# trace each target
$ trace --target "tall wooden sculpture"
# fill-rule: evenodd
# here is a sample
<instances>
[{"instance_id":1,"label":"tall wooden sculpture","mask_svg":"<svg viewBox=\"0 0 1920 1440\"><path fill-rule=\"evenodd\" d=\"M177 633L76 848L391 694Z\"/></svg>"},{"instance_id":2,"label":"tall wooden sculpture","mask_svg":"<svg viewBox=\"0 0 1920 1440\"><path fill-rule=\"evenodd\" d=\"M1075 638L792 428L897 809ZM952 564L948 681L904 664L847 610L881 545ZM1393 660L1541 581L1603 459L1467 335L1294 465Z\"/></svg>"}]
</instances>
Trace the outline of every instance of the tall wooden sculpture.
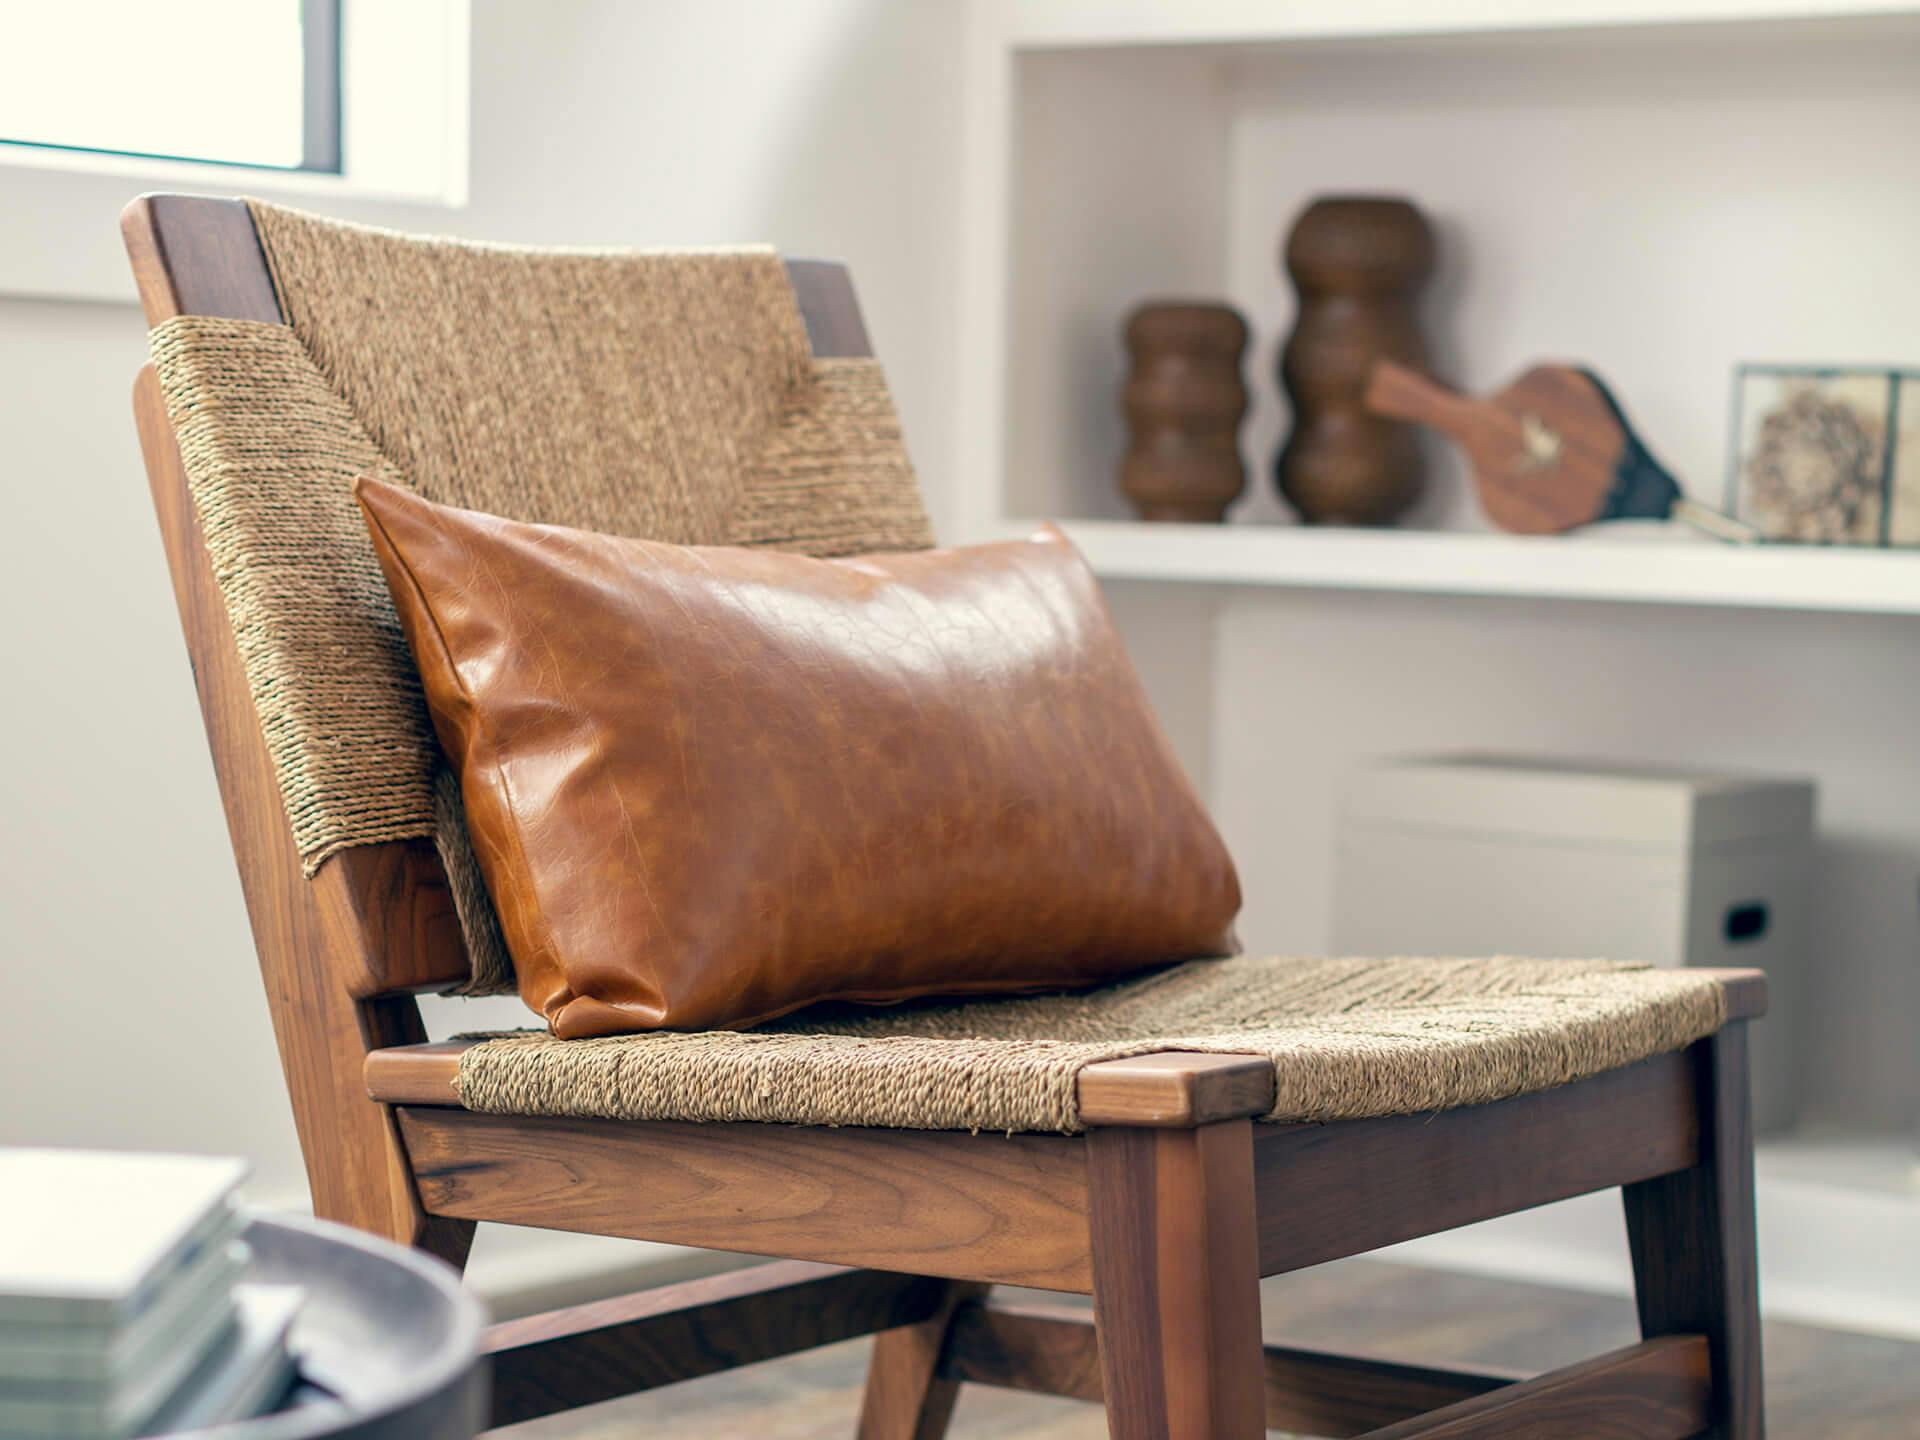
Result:
<instances>
[{"instance_id":1,"label":"tall wooden sculpture","mask_svg":"<svg viewBox=\"0 0 1920 1440\"><path fill-rule=\"evenodd\" d=\"M1416 312L1417 293L1434 266L1433 233L1421 212L1405 200L1389 197L1323 197L1311 203L1292 227L1283 260L1300 298L1295 326L1282 352L1280 376L1293 408L1293 426L1275 462L1279 490L1307 523L1374 525L1390 524L1418 498L1424 483L1417 434L1414 426L1369 411L1364 396L1376 360L1389 359L1418 371L1426 369L1427 355Z\"/></svg>"}]
</instances>

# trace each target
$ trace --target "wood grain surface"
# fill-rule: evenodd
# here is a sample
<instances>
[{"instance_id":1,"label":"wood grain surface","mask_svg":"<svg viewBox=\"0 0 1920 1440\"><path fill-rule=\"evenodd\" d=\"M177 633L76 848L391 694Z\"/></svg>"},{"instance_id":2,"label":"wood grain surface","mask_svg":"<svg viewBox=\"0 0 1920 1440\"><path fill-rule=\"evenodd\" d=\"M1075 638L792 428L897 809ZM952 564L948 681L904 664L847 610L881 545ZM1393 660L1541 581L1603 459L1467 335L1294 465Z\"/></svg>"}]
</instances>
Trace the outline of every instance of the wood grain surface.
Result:
<instances>
[{"instance_id":1,"label":"wood grain surface","mask_svg":"<svg viewBox=\"0 0 1920 1440\"><path fill-rule=\"evenodd\" d=\"M1096 1322L1109 1425L1114 1440L1255 1440L1264 1434L1265 1395L1262 1368L1251 1125L1244 1117L1189 1129L1099 1128L1086 1137Z\"/></svg>"},{"instance_id":2,"label":"wood grain surface","mask_svg":"<svg viewBox=\"0 0 1920 1440\"><path fill-rule=\"evenodd\" d=\"M1514 1367L1532 1374L1636 1343L1640 1332L1631 1299L1357 1259L1268 1279L1262 1286L1267 1335L1291 1343L1410 1360L1455 1370ZM515 1440L679 1440L687 1436L751 1436L758 1440L843 1440L853 1428L869 1344L855 1341L583 1412L535 1422L513 1433ZM1773 1440L1902 1440L1920 1435L1920 1344L1771 1321L1767 1327L1768 1431ZM1101 1411L1086 1403L987 1384L965 1385L954 1413L949 1440L1102 1440L1108 1434ZM1085 1300L997 1291L996 1303L1090 1315Z\"/></svg>"},{"instance_id":3,"label":"wood grain surface","mask_svg":"<svg viewBox=\"0 0 1920 1440\"><path fill-rule=\"evenodd\" d=\"M781 1257L1084 1292L1091 1286L1082 1142L1067 1137L791 1127L747 1124L710 1125L505 1117L440 1108L400 1107L397 1114L428 1212Z\"/></svg>"},{"instance_id":4,"label":"wood grain surface","mask_svg":"<svg viewBox=\"0 0 1920 1440\"><path fill-rule=\"evenodd\" d=\"M1439 1114L1358 1121L1326 1126L1258 1126L1254 1128L1261 1273L1270 1274L1309 1266L1544 1203L1688 1168L1701 1156L1695 1060L1682 1051L1539 1094Z\"/></svg>"},{"instance_id":5,"label":"wood grain surface","mask_svg":"<svg viewBox=\"0 0 1920 1440\"><path fill-rule=\"evenodd\" d=\"M1316 1351L1282 1344L1269 1344L1263 1349L1266 1427L1320 1436L1355 1435L1499 1389L1527 1376L1512 1371L1446 1369ZM996 1298L963 1307L955 1317L942 1361L942 1373L968 1382L1102 1403L1105 1393L1092 1317L1082 1308L1065 1303Z\"/></svg>"},{"instance_id":6,"label":"wood grain surface","mask_svg":"<svg viewBox=\"0 0 1920 1440\"><path fill-rule=\"evenodd\" d=\"M386 1110L366 1096L360 1074L368 1046L403 1045L425 1040L416 1006L409 998L358 1002L349 993L345 977L359 970L359 957L326 922L319 897L302 872L258 720L248 697L238 651L212 574L157 381L146 366L135 387L135 415L213 760L317 1215L423 1247L458 1263L471 1240L471 1226L431 1221L417 1201L402 1148Z\"/></svg>"},{"instance_id":7,"label":"wood grain surface","mask_svg":"<svg viewBox=\"0 0 1920 1440\"><path fill-rule=\"evenodd\" d=\"M182 313L281 324L284 316L246 203L239 199L152 193L134 199L121 213L121 230L149 328Z\"/></svg>"},{"instance_id":8,"label":"wood grain surface","mask_svg":"<svg viewBox=\"0 0 1920 1440\"><path fill-rule=\"evenodd\" d=\"M947 1285L939 1280L797 1262L778 1262L497 1324L488 1331L482 1352L490 1357L493 1381L492 1426L503 1426L917 1322L945 1312Z\"/></svg>"},{"instance_id":9,"label":"wood grain surface","mask_svg":"<svg viewBox=\"0 0 1920 1440\"><path fill-rule=\"evenodd\" d=\"M1704 1430L1709 1418L1708 1350L1704 1338L1675 1336L1645 1342L1450 1406L1435 1413L1370 1432L1362 1440L1689 1440Z\"/></svg>"},{"instance_id":10,"label":"wood grain surface","mask_svg":"<svg viewBox=\"0 0 1920 1440\"><path fill-rule=\"evenodd\" d=\"M1623 1198L1643 1335L1651 1337L1687 1331L1706 1335L1712 1351L1717 1440L1763 1440L1763 1388L1757 1284L1757 1250L1746 1022L1735 1022L1695 1050L1706 1111L1701 1163L1694 1168L1624 1187Z\"/></svg>"},{"instance_id":11,"label":"wood grain surface","mask_svg":"<svg viewBox=\"0 0 1920 1440\"><path fill-rule=\"evenodd\" d=\"M807 330L812 354L817 358L870 358L873 352L847 265L838 262L808 259L788 259L784 264Z\"/></svg>"},{"instance_id":12,"label":"wood grain surface","mask_svg":"<svg viewBox=\"0 0 1920 1440\"><path fill-rule=\"evenodd\" d=\"M1081 1070L1076 1086L1082 1122L1089 1126L1192 1127L1230 1118L1262 1114L1272 1108L1275 1081L1271 1061L1253 1056L1166 1052L1097 1063Z\"/></svg>"},{"instance_id":13,"label":"wood grain surface","mask_svg":"<svg viewBox=\"0 0 1920 1440\"><path fill-rule=\"evenodd\" d=\"M947 1430L960 1390L960 1382L946 1373L940 1364L955 1313L986 1292L986 1287L965 1282L948 1281L938 1310L919 1322L876 1337L860 1414L857 1440L940 1440Z\"/></svg>"}]
</instances>

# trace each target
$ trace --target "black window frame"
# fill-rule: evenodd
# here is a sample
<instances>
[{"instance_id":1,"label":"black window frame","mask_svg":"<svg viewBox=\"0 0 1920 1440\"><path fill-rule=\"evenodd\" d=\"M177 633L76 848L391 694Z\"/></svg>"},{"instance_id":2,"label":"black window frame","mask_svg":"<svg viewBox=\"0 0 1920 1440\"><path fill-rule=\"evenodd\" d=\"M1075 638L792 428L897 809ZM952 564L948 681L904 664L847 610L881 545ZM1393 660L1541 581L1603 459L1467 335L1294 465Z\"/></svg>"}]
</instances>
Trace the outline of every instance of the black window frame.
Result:
<instances>
[{"instance_id":1,"label":"black window frame","mask_svg":"<svg viewBox=\"0 0 1920 1440\"><path fill-rule=\"evenodd\" d=\"M298 165L279 166L247 161L136 150L62 144L57 142L0 137L0 145L72 153L189 163L229 168L340 175L343 171L341 47L341 0L301 0L302 54L302 159Z\"/></svg>"},{"instance_id":2,"label":"black window frame","mask_svg":"<svg viewBox=\"0 0 1920 1440\"><path fill-rule=\"evenodd\" d=\"M343 166L342 103L341 0L302 0L303 58L303 155L301 171L340 174Z\"/></svg>"}]
</instances>

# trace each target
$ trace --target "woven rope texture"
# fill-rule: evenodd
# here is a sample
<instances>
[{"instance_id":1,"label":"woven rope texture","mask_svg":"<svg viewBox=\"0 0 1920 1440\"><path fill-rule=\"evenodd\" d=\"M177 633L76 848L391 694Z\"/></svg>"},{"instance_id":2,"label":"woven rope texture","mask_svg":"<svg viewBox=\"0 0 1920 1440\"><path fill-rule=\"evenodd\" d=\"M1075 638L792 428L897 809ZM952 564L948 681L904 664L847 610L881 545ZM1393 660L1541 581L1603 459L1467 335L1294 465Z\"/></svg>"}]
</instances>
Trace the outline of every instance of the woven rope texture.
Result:
<instances>
[{"instance_id":1,"label":"woven rope texture","mask_svg":"<svg viewBox=\"0 0 1920 1440\"><path fill-rule=\"evenodd\" d=\"M1007 1131L1078 1131L1077 1073L1096 1061L1167 1050L1257 1054L1272 1060L1278 1085L1273 1120L1325 1121L1432 1111L1540 1091L1681 1047L1721 1027L1726 1003L1720 983L1700 973L1599 961L1264 959L1203 961L1089 992L1006 1000L910 1005L881 1011L813 1010L750 1032L665 1033L563 1041L533 1030L488 1038L462 1055L457 1088L466 1108L507 1114Z\"/></svg>"},{"instance_id":2,"label":"woven rope texture","mask_svg":"<svg viewBox=\"0 0 1920 1440\"><path fill-rule=\"evenodd\" d=\"M310 872L343 847L431 835L447 868L474 965L470 994L512 990L513 976L391 605L349 487L370 474L440 501L523 519L680 543L768 545L825 556L927 547L932 538L881 370L872 360L814 360L782 262L769 250L662 253L549 251L419 239L253 203L253 215L289 326L183 315L153 331L151 350L299 850Z\"/></svg>"}]
</instances>

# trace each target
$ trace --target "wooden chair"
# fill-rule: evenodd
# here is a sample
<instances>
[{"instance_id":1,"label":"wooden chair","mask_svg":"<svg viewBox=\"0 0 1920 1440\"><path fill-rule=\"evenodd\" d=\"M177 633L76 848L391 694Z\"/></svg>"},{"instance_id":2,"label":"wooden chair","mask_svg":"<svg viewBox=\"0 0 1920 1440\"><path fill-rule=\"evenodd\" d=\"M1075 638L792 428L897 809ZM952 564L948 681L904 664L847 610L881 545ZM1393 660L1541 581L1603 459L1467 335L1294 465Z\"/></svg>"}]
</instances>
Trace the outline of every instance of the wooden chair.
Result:
<instances>
[{"instance_id":1,"label":"wooden chair","mask_svg":"<svg viewBox=\"0 0 1920 1440\"><path fill-rule=\"evenodd\" d=\"M135 383L135 413L317 1213L432 1252L459 1267L480 1219L778 1256L763 1266L494 1326L494 1423L503 1425L869 1333L878 1333L858 1434L871 1440L938 1437L963 1381L1104 1401L1115 1437L1247 1438L1270 1426L1330 1437L1761 1437L1763 1433L1745 1029L1766 1003L1757 972L1726 972L1727 1025L1689 1048L1542 1093L1437 1114L1314 1125L1255 1123L1274 1101L1272 1066L1243 1056L1163 1054L1091 1065L1078 1081L1084 1135L1004 1134L623 1122L468 1113L452 1091L459 1046L425 1043L414 994L459 982L468 966L439 859L424 840L348 848L304 876L152 366ZM1261 1343L1258 1279L1614 1185L1623 1187L1643 1342L1536 1378L1371 1361ZM122 222L149 324L184 314L283 322L249 211L241 203L155 195L131 205ZM816 355L865 355L867 338L843 267L796 260L787 265ZM994 1299L993 1284L1092 1295L1093 1321L1077 1308Z\"/></svg>"}]
</instances>

